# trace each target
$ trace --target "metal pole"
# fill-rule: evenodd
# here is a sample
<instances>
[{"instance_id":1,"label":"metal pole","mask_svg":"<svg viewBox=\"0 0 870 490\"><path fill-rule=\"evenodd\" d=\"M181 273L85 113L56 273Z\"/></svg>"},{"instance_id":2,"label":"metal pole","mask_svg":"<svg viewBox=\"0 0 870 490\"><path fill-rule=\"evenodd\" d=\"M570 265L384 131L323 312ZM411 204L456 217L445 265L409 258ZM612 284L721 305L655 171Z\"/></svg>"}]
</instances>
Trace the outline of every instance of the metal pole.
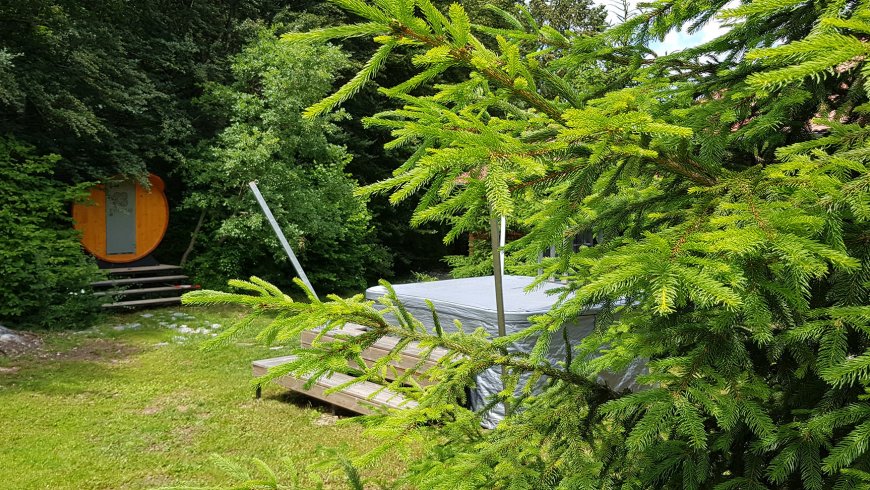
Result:
<instances>
[{"instance_id":1,"label":"metal pole","mask_svg":"<svg viewBox=\"0 0 870 490\"><path fill-rule=\"evenodd\" d=\"M319 299L313 287L307 277L301 265L297 259L291 247L263 197L258 188L256 181L252 181L248 184L253 192L259 204L271 225L279 241L290 259L297 274L314 296L315 298Z\"/></svg>"},{"instance_id":2,"label":"metal pole","mask_svg":"<svg viewBox=\"0 0 870 490\"><path fill-rule=\"evenodd\" d=\"M555 258L556 256L556 247L552 245L551 245L549 251L550 249L550 255L549 255L551 258ZM552 275L551 277L550 275L549 280L555 281L555 279Z\"/></svg>"},{"instance_id":3,"label":"metal pole","mask_svg":"<svg viewBox=\"0 0 870 490\"><path fill-rule=\"evenodd\" d=\"M504 302L503 293L503 251L500 245L503 243L504 223L504 217L499 218L493 213L490 220L491 232L491 241L493 260L493 265L498 331L499 336L502 337L506 335ZM502 388L504 388L507 371L506 367L501 365ZM504 403L505 415L510 414L510 405L506 400Z\"/></svg>"},{"instance_id":4,"label":"metal pole","mask_svg":"<svg viewBox=\"0 0 870 490\"><path fill-rule=\"evenodd\" d=\"M505 325L504 300L503 297L503 274L502 251L500 245L500 230L499 228L500 220L493 214L490 221L491 227L491 242L493 257L493 266L495 285L495 291L498 328L499 336L506 336Z\"/></svg>"},{"instance_id":5,"label":"metal pole","mask_svg":"<svg viewBox=\"0 0 870 490\"><path fill-rule=\"evenodd\" d=\"M502 277L504 274L505 265L504 263L505 259L505 255L504 248L506 244L506 218L503 216L501 216L500 223L500 243L500 255L501 271Z\"/></svg>"}]
</instances>

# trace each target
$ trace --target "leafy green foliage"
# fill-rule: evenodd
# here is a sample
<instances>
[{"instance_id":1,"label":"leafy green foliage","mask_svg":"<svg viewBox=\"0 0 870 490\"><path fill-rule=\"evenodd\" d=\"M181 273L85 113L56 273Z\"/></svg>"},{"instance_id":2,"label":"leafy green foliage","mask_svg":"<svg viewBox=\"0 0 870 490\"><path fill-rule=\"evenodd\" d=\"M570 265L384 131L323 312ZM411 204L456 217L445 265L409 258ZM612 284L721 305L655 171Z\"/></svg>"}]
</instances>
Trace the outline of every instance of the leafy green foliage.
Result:
<instances>
[{"instance_id":1,"label":"leafy green foliage","mask_svg":"<svg viewBox=\"0 0 870 490\"><path fill-rule=\"evenodd\" d=\"M222 80L226 73L225 56L238 50L244 32L236 27L246 18L273 13L277 7L250 1L233 2L232 9L223 1L192 2L168 2L153 0L131 3L108 0L90 2L37 0L25 2L6 1L0 4L0 42L3 52L0 71L0 133L11 134L45 152L59 154L59 176L72 181L93 180L119 174L140 176L146 169L164 174L180 161L189 146L215 127L190 102L205 81Z\"/></svg>"},{"instance_id":2,"label":"leafy green foliage","mask_svg":"<svg viewBox=\"0 0 870 490\"><path fill-rule=\"evenodd\" d=\"M319 2L226 1L168 2L161 0L119 2L115 0L0 1L0 133L33 146L37 155L58 155L49 174L59 187L123 174L140 179L149 170L165 179L170 207L170 228L153 257L166 263L179 263L203 207L184 199L203 190L196 179L189 180L185 169L204 159L203 152L228 125L230 101L216 109L203 94L210 87L233 84L231 58L264 27L282 22L299 30L344 22L349 17L336 7ZM373 234L364 210L348 195L355 184L342 173L347 172L366 182L378 181L400 157L388 156L381 146L387 134L373 135L356 122L341 121L348 133L329 130L329 142L346 145L357 159L353 167L313 170L292 185L322 189L320 196L296 193L299 208L293 219L284 219L285 225L305 222L308 235L301 245L309 245L311 234L320 235L331 248L318 246L312 264L325 264L323 282L337 288L359 287L366 266L374 274L389 275L387 256L371 243L382 242L396 250L398 243L415 245L414 250L397 252L401 273L411 268L427 268L444 254L437 236L425 230L408 239L408 208L398 212L372 207L379 225ZM243 247L232 245L225 254L213 253L214 262L194 259L198 280L210 285L240 270L238 263L249 259ZM270 233L250 237L262 245L258 265L270 262L277 245ZM212 209L204 221L210 239L221 215ZM298 111L323 96L326 85L317 85L320 91L292 109ZM246 226L238 222L226 234L244 234L250 226L261 230L263 223ZM322 214L311 204L325 195L330 209ZM367 110L384 105L384 97L360 104ZM346 278L333 264L354 264ZM363 52L370 44L355 37L356 52ZM244 273L256 272L279 282L279 276L268 276L264 269L252 268ZM218 237L214 251L231 239ZM372 249L357 260L359 250L366 247ZM257 87L239 88L253 94ZM275 260L285 260L280 253L275 253ZM348 154L327 157L345 159ZM341 77L333 69L329 76Z\"/></svg>"},{"instance_id":3,"label":"leafy green foliage","mask_svg":"<svg viewBox=\"0 0 870 490\"><path fill-rule=\"evenodd\" d=\"M77 233L73 229L67 212L73 201L86 196L85 186L65 186L52 179L54 167L59 157L55 155L38 156L32 147L10 138L0 138L0 226L4 231L0 240L0 275L3 279L0 289L0 322L11 327L74 328L89 325L100 306L89 291L89 283L99 278L95 262L82 253Z\"/></svg>"},{"instance_id":4,"label":"leafy green foliage","mask_svg":"<svg viewBox=\"0 0 870 490\"><path fill-rule=\"evenodd\" d=\"M301 110L321 97L331 88L334 72L347 65L345 58L337 49L323 46L302 47L280 42L272 29L263 29L233 62L235 81L232 85L212 84L201 101L228 119L229 124L200 158L188 160L182 169L191 189L184 206L204 211L206 217L191 266L201 281L213 283L244 271L255 271L275 281L294 275L289 261L248 188L248 182L255 180L315 286L326 291L355 289L364 286L367 275L386 272L389 258L373 241L370 218L361 200L352 195L356 184L343 170L351 156L331 141L339 129L328 119L303 120Z\"/></svg>"},{"instance_id":5,"label":"leafy green foliage","mask_svg":"<svg viewBox=\"0 0 870 490\"><path fill-rule=\"evenodd\" d=\"M562 0L533 0L528 3L529 14L541 25L545 25L558 32L573 31L587 33L595 32L601 29L606 23L607 10L603 5L595 5L592 1Z\"/></svg>"}]
</instances>

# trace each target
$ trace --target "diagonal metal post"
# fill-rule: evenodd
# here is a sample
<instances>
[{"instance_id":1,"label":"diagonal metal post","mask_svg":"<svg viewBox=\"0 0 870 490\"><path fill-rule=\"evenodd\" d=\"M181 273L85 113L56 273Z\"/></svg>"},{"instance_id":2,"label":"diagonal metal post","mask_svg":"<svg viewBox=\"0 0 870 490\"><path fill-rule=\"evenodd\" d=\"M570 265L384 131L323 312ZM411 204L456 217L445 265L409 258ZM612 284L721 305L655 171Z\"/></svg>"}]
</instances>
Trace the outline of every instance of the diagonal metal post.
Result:
<instances>
[{"instance_id":1,"label":"diagonal metal post","mask_svg":"<svg viewBox=\"0 0 870 490\"><path fill-rule=\"evenodd\" d=\"M259 204L272 227L279 241L290 259L293 266L297 274L314 296L315 298L319 299L313 287L307 277L303 269L285 236L258 188L256 181L252 181L248 184L253 192Z\"/></svg>"}]
</instances>

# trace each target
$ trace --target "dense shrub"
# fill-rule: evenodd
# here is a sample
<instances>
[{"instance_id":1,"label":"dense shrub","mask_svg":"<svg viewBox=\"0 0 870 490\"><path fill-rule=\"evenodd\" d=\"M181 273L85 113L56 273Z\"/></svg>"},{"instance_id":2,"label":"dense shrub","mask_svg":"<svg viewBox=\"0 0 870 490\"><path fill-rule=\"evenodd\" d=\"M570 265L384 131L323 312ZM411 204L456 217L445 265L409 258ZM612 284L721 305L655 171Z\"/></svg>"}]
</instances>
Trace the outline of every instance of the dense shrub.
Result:
<instances>
[{"instance_id":1,"label":"dense shrub","mask_svg":"<svg viewBox=\"0 0 870 490\"><path fill-rule=\"evenodd\" d=\"M73 228L67 209L72 201L83 197L84 186L65 186L52 178L54 166L60 157L53 155L37 156L32 148L10 138L0 138L0 251L0 322L13 327L66 327L86 326L93 316L98 306L87 285L99 275L95 262L83 253L77 232Z\"/></svg>"},{"instance_id":2,"label":"dense shrub","mask_svg":"<svg viewBox=\"0 0 870 490\"><path fill-rule=\"evenodd\" d=\"M228 125L200 156L187 162L182 170L192 190L184 205L204 211L204 221L190 267L204 284L224 283L226 277L255 273L284 284L295 274L286 256L248 187L248 182L255 180L296 252L315 288L326 291L358 289L364 286L366 275L383 274L388 267L388 256L374 241L367 211L363 202L354 196L355 182L343 171L350 158L343 147L329 142L338 129L327 118L304 120L301 115L303 109L320 98L330 89L336 72L347 66L346 57L336 48L321 46L304 47L280 42L273 29L264 29L233 61L234 83L229 85L212 84L199 102L210 107L215 114L228 120Z\"/></svg>"}]
</instances>

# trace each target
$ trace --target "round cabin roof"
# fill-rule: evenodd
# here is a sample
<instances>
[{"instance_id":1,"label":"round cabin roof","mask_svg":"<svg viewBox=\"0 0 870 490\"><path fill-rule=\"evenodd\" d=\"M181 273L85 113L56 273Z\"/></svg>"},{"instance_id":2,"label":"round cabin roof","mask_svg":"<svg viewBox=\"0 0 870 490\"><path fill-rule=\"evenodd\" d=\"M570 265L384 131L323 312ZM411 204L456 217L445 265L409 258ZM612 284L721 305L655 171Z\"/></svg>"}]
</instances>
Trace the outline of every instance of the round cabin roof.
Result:
<instances>
[{"instance_id":1,"label":"round cabin roof","mask_svg":"<svg viewBox=\"0 0 870 490\"><path fill-rule=\"evenodd\" d=\"M112 263L124 263L136 261L147 256L159 245L168 226L168 203L164 193L165 185L161 178L153 174L149 174L150 189L146 189L139 182L128 180L113 180L105 184L97 185L91 189L88 201L74 204L73 211L74 227L82 233L81 243L88 252L101 260Z\"/></svg>"}]
</instances>

